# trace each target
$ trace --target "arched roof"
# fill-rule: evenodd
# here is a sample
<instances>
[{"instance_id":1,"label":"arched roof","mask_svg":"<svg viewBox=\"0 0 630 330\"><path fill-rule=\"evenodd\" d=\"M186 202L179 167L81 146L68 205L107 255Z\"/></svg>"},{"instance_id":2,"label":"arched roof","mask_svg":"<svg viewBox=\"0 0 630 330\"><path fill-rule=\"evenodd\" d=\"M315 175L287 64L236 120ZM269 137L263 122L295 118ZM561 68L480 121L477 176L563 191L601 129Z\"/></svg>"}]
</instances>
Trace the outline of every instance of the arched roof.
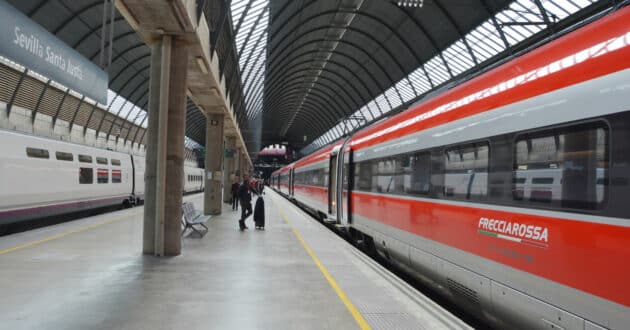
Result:
<instances>
[{"instance_id":1,"label":"arched roof","mask_svg":"<svg viewBox=\"0 0 630 330\"><path fill-rule=\"evenodd\" d=\"M533 43L548 37L571 24L613 5L607 1L583 0L466 0L457 1L437 0L298 0L270 1L267 59L262 118L262 145L285 141L299 148L307 146L312 150L332 141L357 127L386 115L390 111L404 108L429 93L480 70L527 47Z\"/></svg>"},{"instance_id":2,"label":"arched roof","mask_svg":"<svg viewBox=\"0 0 630 330\"><path fill-rule=\"evenodd\" d=\"M509 4L508 0L423 1L422 7L410 6L395 1L327 0L286 1L271 1L267 73L265 82L264 121L265 131L275 132L263 137L263 143L287 139L294 145L305 145L326 132L343 118L348 116L437 55L440 56L447 75L451 78L456 70L454 65L440 55L447 47ZM415 95L414 85L410 83L411 91L397 89L385 99L388 105L405 102L403 93L410 92ZM466 40L464 47L472 62L478 61Z\"/></svg>"}]
</instances>

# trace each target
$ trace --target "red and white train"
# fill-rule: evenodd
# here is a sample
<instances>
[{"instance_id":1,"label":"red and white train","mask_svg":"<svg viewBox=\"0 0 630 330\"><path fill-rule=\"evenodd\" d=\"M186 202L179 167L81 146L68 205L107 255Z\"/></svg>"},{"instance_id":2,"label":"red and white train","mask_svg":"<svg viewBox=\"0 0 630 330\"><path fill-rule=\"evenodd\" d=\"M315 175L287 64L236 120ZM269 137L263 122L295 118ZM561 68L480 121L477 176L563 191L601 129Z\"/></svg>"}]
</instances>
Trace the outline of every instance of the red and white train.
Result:
<instances>
[{"instance_id":1,"label":"red and white train","mask_svg":"<svg viewBox=\"0 0 630 330\"><path fill-rule=\"evenodd\" d=\"M376 251L461 305L500 324L526 328L569 329L630 329L630 206L630 7L625 7L416 105L407 111L367 127L272 174L272 187L342 228L365 247Z\"/></svg>"},{"instance_id":2,"label":"red and white train","mask_svg":"<svg viewBox=\"0 0 630 330\"><path fill-rule=\"evenodd\" d=\"M145 157L118 152L12 132L0 130L0 225L109 206L120 205L135 205L144 199L144 179ZM184 193L200 191L204 190L203 169L190 166L184 166Z\"/></svg>"}]
</instances>

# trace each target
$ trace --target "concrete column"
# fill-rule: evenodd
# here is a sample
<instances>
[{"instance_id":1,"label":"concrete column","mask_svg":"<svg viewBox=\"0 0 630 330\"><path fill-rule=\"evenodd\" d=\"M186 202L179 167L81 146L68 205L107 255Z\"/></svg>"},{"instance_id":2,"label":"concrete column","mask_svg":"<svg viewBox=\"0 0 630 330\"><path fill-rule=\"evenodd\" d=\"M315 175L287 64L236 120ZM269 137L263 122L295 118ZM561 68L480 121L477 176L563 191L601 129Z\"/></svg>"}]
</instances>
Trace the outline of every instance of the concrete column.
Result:
<instances>
[{"instance_id":1,"label":"concrete column","mask_svg":"<svg viewBox=\"0 0 630 330\"><path fill-rule=\"evenodd\" d=\"M158 136L159 124L160 84L162 49L162 42L157 42L152 45L151 54L150 88L148 110L147 134L145 160L145 192L143 232L143 253L148 254L153 254L155 250L155 235L156 225L155 225L157 197L157 182Z\"/></svg>"},{"instance_id":2,"label":"concrete column","mask_svg":"<svg viewBox=\"0 0 630 330\"><path fill-rule=\"evenodd\" d=\"M185 133L186 123L186 104L187 98L186 93L187 79L188 51L187 44L182 40L173 40L168 111L168 132L166 162L166 192L164 208L164 255L179 255L181 251L181 225L184 184Z\"/></svg>"},{"instance_id":3,"label":"concrete column","mask_svg":"<svg viewBox=\"0 0 630 330\"><path fill-rule=\"evenodd\" d=\"M181 253L181 226L183 179L184 140L185 128L186 78L188 51L184 41L166 35L152 46L151 73L145 178L145 202L143 242L143 253L157 256L170 255L177 255Z\"/></svg>"},{"instance_id":4,"label":"concrete column","mask_svg":"<svg viewBox=\"0 0 630 330\"><path fill-rule=\"evenodd\" d=\"M234 168L236 149L236 140L234 136L225 137L224 169L223 194L223 201L226 203L230 203L231 199L231 187L232 181L234 177Z\"/></svg>"},{"instance_id":5,"label":"concrete column","mask_svg":"<svg viewBox=\"0 0 630 330\"><path fill-rule=\"evenodd\" d=\"M206 157L205 161L206 167L206 187L204 193L204 214L209 215L216 215L221 214L222 205L222 168L224 147L223 136L224 138L223 129L224 118L223 114L210 114L206 121Z\"/></svg>"}]
</instances>

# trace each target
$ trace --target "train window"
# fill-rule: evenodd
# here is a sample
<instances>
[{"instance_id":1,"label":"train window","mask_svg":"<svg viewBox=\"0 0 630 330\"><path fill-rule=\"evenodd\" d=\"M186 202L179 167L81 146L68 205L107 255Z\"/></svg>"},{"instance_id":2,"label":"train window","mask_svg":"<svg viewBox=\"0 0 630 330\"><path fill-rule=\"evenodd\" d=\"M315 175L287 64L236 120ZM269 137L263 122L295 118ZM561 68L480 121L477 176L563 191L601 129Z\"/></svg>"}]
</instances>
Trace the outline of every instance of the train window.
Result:
<instances>
[{"instance_id":1,"label":"train window","mask_svg":"<svg viewBox=\"0 0 630 330\"><path fill-rule=\"evenodd\" d=\"M49 159L49 154L48 150L36 148L28 147L27 146L26 151L28 157L37 158Z\"/></svg>"},{"instance_id":2,"label":"train window","mask_svg":"<svg viewBox=\"0 0 630 330\"><path fill-rule=\"evenodd\" d=\"M121 170L112 170L112 174L111 172L112 178L112 183L121 183Z\"/></svg>"},{"instance_id":3,"label":"train window","mask_svg":"<svg viewBox=\"0 0 630 330\"><path fill-rule=\"evenodd\" d=\"M444 172L444 196L448 198L471 199L483 197L487 196L488 181L489 147L487 143L479 143L466 146L449 149L445 151L443 156L445 169Z\"/></svg>"},{"instance_id":4,"label":"train window","mask_svg":"<svg viewBox=\"0 0 630 330\"><path fill-rule=\"evenodd\" d=\"M72 153L62 152L57 151L56 154L56 159L58 160L69 161L73 161L73 155Z\"/></svg>"},{"instance_id":5,"label":"train window","mask_svg":"<svg viewBox=\"0 0 630 330\"><path fill-rule=\"evenodd\" d=\"M548 207L592 210L601 208L606 198L608 182L608 128L601 124L589 124L566 128L549 130L544 132L521 135L517 137L515 145L515 161L513 165L513 199L520 204L527 204L531 206L544 206Z\"/></svg>"},{"instance_id":6,"label":"train window","mask_svg":"<svg viewBox=\"0 0 630 330\"><path fill-rule=\"evenodd\" d=\"M405 192L409 194L416 194L427 195L430 191L430 179L431 157L429 152L425 152L407 156L409 159L409 166L405 172L404 185Z\"/></svg>"},{"instance_id":7,"label":"train window","mask_svg":"<svg viewBox=\"0 0 630 330\"><path fill-rule=\"evenodd\" d=\"M532 180L532 184L553 184L554 180L554 178L552 177L542 177L538 178L533 178Z\"/></svg>"},{"instance_id":8,"label":"train window","mask_svg":"<svg viewBox=\"0 0 630 330\"><path fill-rule=\"evenodd\" d=\"M111 159L111 165L116 166L121 166L121 161L117 159Z\"/></svg>"},{"instance_id":9,"label":"train window","mask_svg":"<svg viewBox=\"0 0 630 330\"><path fill-rule=\"evenodd\" d=\"M92 163L92 156L86 155L78 155L79 162L88 163Z\"/></svg>"},{"instance_id":10,"label":"train window","mask_svg":"<svg viewBox=\"0 0 630 330\"><path fill-rule=\"evenodd\" d=\"M109 171L108 169L104 169L100 168L98 169L97 170L97 183L102 184L108 183L109 181Z\"/></svg>"},{"instance_id":11,"label":"train window","mask_svg":"<svg viewBox=\"0 0 630 330\"><path fill-rule=\"evenodd\" d=\"M390 157L379 159L376 163L376 170L375 174L376 182L376 191L382 193L389 193L398 194L403 192L404 188L404 181L405 173L409 167L409 157L397 156L395 157Z\"/></svg>"},{"instance_id":12,"label":"train window","mask_svg":"<svg viewBox=\"0 0 630 330\"><path fill-rule=\"evenodd\" d=\"M309 171L310 179L308 184L309 184L314 186L325 187L324 178L324 169L317 169L315 170Z\"/></svg>"},{"instance_id":13,"label":"train window","mask_svg":"<svg viewBox=\"0 0 630 330\"><path fill-rule=\"evenodd\" d=\"M93 169L91 168L87 168L81 167L79 173L79 183L82 184L92 184L93 182Z\"/></svg>"},{"instance_id":14,"label":"train window","mask_svg":"<svg viewBox=\"0 0 630 330\"><path fill-rule=\"evenodd\" d=\"M296 172L294 175L294 183L297 184L304 184L305 180L304 181L305 173L303 172Z\"/></svg>"},{"instance_id":15,"label":"train window","mask_svg":"<svg viewBox=\"0 0 630 330\"><path fill-rule=\"evenodd\" d=\"M354 178L354 189L361 191L370 191L372 190L374 178L372 176L372 167L373 169L372 161L365 161L355 164Z\"/></svg>"},{"instance_id":16,"label":"train window","mask_svg":"<svg viewBox=\"0 0 630 330\"><path fill-rule=\"evenodd\" d=\"M304 185L321 187L325 187L324 168L308 170L307 171L294 173L294 183L300 185Z\"/></svg>"},{"instance_id":17,"label":"train window","mask_svg":"<svg viewBox=\"0 0 630 330\"><path fill-rule=\"evenodd\" d=\"M101 164L106 165L108 164L107 158L101 157L96 157L96 160L97 164Z\"/></svg>"}]
</instances>

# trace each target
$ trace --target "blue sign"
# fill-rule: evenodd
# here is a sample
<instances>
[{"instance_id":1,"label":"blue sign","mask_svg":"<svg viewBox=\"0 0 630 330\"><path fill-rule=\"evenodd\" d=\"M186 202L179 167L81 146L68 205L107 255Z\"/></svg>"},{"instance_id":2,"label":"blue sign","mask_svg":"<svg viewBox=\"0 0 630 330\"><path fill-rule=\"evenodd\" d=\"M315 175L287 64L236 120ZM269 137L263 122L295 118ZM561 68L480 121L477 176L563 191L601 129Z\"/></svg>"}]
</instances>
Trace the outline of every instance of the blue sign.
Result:
<instances>
[{"instance_id":1,"label":"blue sign","mask_svg":"<svg viewBox=\"0 0 630 330\"><path fill-rule=\"evenodd\" d=\"M0 0L0 55L24 66L29 69L66 86L103 104L107 104L108 75L96 65L43 28L4 0Z\"/></svg>"}]
</instances>

